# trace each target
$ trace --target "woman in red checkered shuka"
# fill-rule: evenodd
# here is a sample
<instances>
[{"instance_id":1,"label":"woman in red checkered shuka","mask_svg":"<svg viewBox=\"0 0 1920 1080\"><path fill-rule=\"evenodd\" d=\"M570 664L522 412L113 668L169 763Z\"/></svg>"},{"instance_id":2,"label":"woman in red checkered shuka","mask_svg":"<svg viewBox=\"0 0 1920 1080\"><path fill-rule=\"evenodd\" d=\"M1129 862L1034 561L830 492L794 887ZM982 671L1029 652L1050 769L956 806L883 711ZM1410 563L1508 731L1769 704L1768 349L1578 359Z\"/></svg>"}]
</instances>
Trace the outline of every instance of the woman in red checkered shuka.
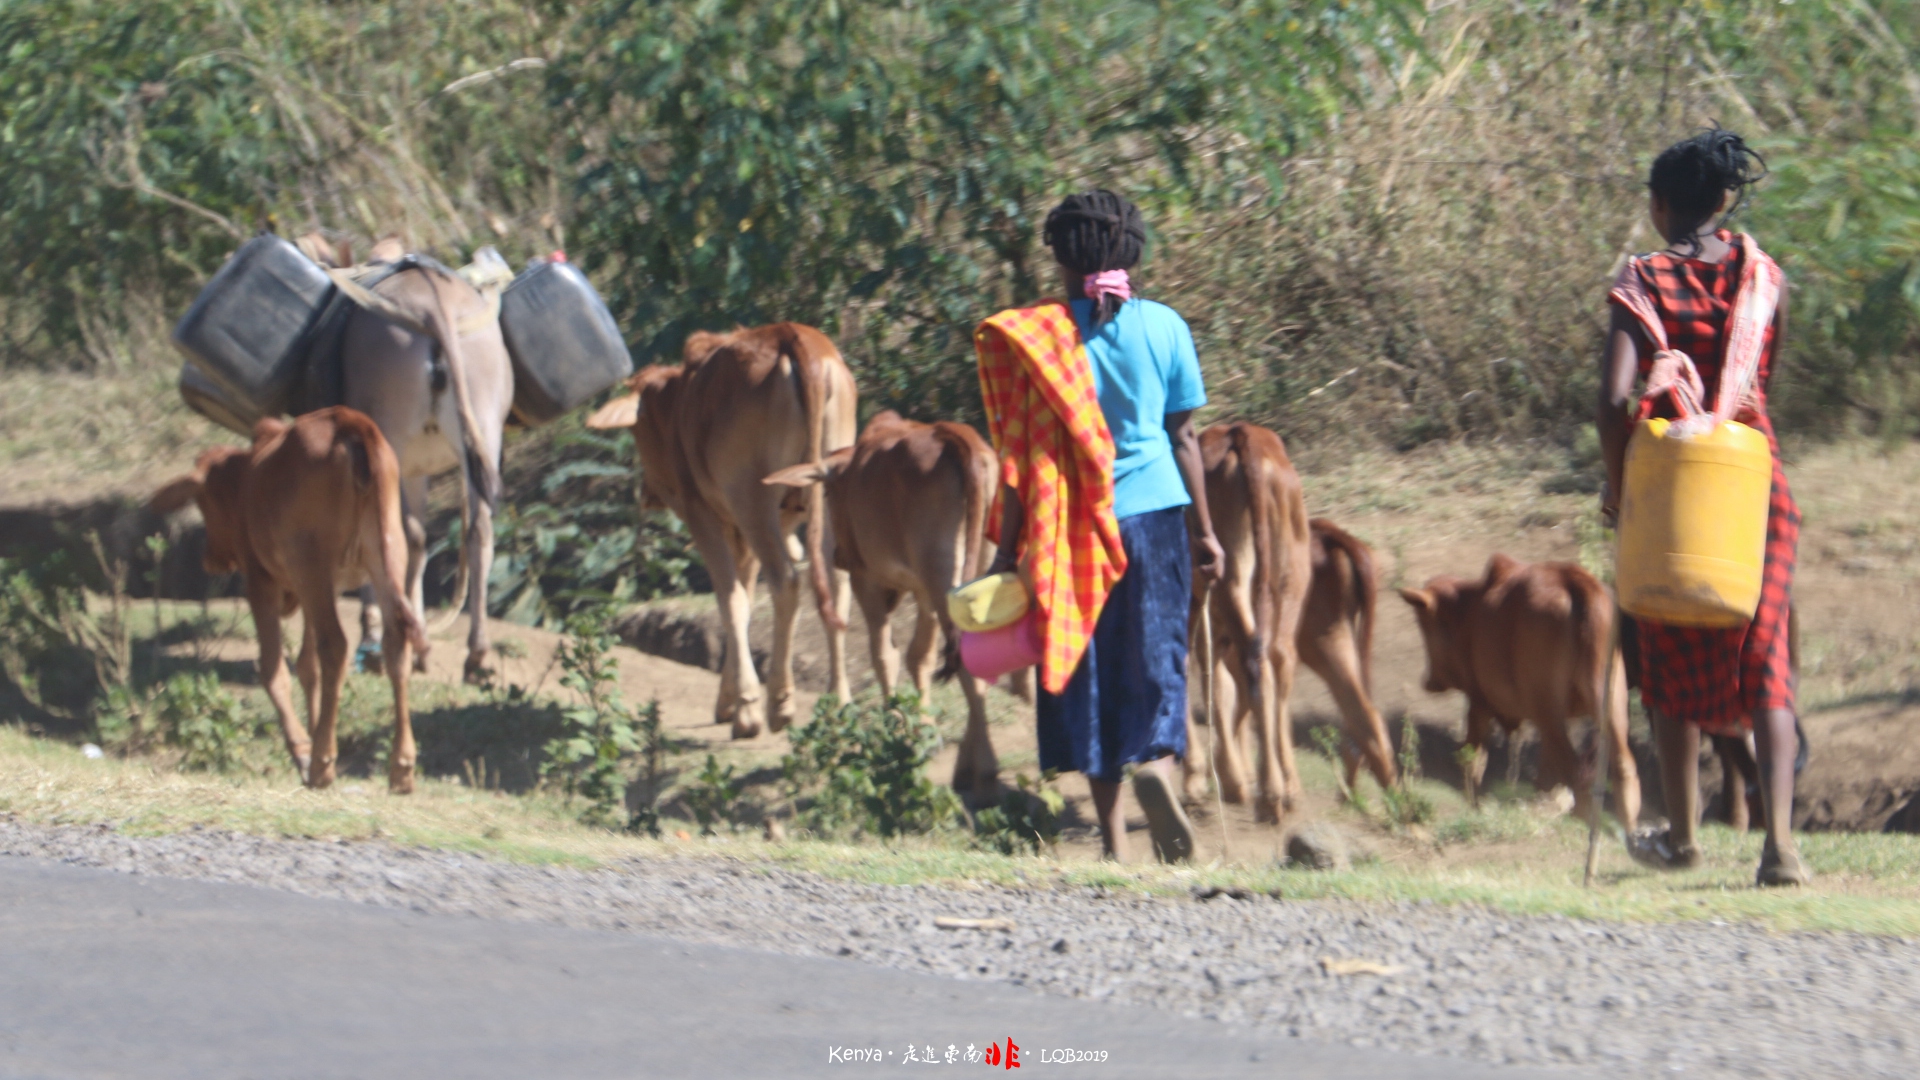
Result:
<instances>
[{"instance_id":1,"label":"woman in red checkered shuka","mask_svg":"<svg viewBox=\"0 0 1920 1080\"><path fill-rule=\"evenodd\" d=\"M1634 837L1629 848L1641 862L1665 868L1697 867L1703 860L1694 836L1700 813L1698 762L1701 734L1752 740L1767 822L1757 881L1762 885L1804 884L1813 876L1790 834L1798 730L1788 628L1790 595L1800 518L1780 464L1778 446L1766 407L1766 390L1786 325L1786 294L1777 268L1748 235L1734 235L1719 225L1765 171L1764 161L1736 134L1716 127L1669 147L1654 161L1649 178L1650 218L1669 247L1631 260L1610 295L1611 319L1597 419L1609 479L1601 502L1609 521L1616 513L1628 440L1642 400L1653 401L1653 415L1671 416L1681 395L1701 403L1724 401L1732 419L1765 432L1774 455L1761 602L1751 623L1735 630L1689 628L1636 620L1641 692L1655 730L1670 826L1666 832ZM1779 295L1754 349L1728 351L1731 317L1743 286ZM1645 326L1657 317L1669 352L1658 354ZM1634 392L1641 380L1649 382L1643 398ZM1733 379L1723 400L1720 384Z\"/></svg>"}]
</instances>

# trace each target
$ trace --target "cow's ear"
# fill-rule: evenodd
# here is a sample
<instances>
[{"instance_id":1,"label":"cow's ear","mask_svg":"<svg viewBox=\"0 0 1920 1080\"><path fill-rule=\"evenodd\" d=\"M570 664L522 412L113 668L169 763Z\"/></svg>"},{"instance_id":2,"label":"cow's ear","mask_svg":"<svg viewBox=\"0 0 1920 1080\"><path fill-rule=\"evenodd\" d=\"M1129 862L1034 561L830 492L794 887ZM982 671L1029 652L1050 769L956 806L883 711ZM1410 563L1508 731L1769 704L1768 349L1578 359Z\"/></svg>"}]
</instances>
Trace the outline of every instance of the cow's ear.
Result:
<instances>
[{"instance_id":1,"label":"cow's ear","mask_svg":"<svg viewBox=\"0 0 1920 1080\"><path fill-rule=\"evenodd\" d=\"M600 430L631 428L637 421L640 409L640 396L636 393L630 393L616 399L598 409L587 418L586 425L589 429Z\"/></svg>"},{"instance_id":2,"label":"cow's ear","mask_svg":"<svg viewBox=\"0 0 1920 1080\"><path fill-rule=\"evenodd\" d=\"M1418 612L1430 612L1434 610L1436 599L1434 593L1428 590L1421 590L1402 588L1397 591L1403 599Z\"/></svg>"},{"instance_id":3,"label":"cow's ear","mask_svg":"<svg viewBox=\"0 0 1920 1080\"><path fill-rule=\"evenodd\" d=\"M826 456L822 463L828 477L839 475L850 465L856 447L850 445L834 451Z\"/></svg>"},{"instance_id":4,"label":"cow's ear","mask_svg":"<svg viewBox=\"0 0 1920 1080\"><path fill-rule=\"evenodd\" d=\"M803 463L782 469L763 478L763 483L770 486L785 486L803 488L826 479L830 473L825 464Z\"/></svg>"},{"instance_id":5,"label":"cow's ear","mask_svg":"<svg viewBox=\"0 0 1920 1080\"><path fill-rule=\"evenodd\" d=\"M175 478L164 485L145 503L145 509L149 512L162 517L172 514L192 502L201 490L203 481L198 475L185 475Z\"/></svg>"},{"instance_id":6,"label":"cow's ear","mask_svg":"<svg viewBox=\"0 0 1920 1080\"><path fill-rule=\"evenodd\" d=\"M1519 566L1518 562L1504 553L1495 553L1490 557L1485 570L1485 581L1490 584L1503 579Z\"/></svg>"}]
</instances>

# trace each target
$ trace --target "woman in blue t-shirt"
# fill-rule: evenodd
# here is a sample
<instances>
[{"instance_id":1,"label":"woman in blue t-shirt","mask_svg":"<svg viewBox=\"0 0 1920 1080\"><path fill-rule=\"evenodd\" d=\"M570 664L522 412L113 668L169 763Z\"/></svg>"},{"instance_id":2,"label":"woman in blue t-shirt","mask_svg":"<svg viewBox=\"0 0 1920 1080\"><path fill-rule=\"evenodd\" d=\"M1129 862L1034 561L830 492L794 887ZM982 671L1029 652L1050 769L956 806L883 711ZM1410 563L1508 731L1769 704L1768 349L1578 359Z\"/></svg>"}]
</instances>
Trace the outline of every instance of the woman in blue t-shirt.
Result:
<instances>
[{"instance_id":1,"label":"woman in blue t-shirt","mask_svg":"<svg viewBox=\"0 0 1920 1080\"><path fill-rule=\"evenodd\" d=\"M1115 193L1099 190L1066 198L1045 220L1044 237L1059 264L1066 293L1089 358L1099 403L1115 443L1114 508L1129 566L1106 600L1088 650L1062 694L1038 693L1039 765L1043 768L1087 774L1107 855L1126 859L1125 823L1118 794L1124 766L1136 763L1132 784L1162 861L1185 860L1193 851L1193 831L1174 794L1172 761L1186 750L1188 620L1193 567L1209 581L1219 579L1225 561L1207 509L1200 449L1190 414L1207 401L1191 334L1183 318L1164 304L1132 297L1127 271L1141 258L1146 230L1137 206ZM1016 492L1003 487L1003 526L994 571L1014 569L1024 515Z\"/></svg>"}]
</instances>

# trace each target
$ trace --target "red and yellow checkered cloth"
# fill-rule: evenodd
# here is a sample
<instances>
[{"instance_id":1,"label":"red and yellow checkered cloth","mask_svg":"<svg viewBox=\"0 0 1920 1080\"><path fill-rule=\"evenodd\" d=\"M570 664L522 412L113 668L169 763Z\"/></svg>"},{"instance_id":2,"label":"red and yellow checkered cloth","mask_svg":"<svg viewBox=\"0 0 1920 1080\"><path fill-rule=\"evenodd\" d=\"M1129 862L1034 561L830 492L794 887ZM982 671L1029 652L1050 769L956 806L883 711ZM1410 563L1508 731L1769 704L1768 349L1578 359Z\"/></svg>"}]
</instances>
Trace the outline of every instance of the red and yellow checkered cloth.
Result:
<instances>
[{"instance_id":1,"label":"red and yellow checkered cloth","mask_svg":"<svg viewBox=\"0 0 1920 1080\"><path fill-rule=\"evenodd\" d=\"M1026 516L1020 543L1020 568L1032 587L1043 625L1042 685L1049 693L1062 693L1085 652L1110 590L1126 570L1127 560L1113 508L1115 446L1097 398L1090 363L1070 309L1061 302L1045 302L1036 307L999 312L979 325L974 338L990 435L1001 458L1001 482L1019 494ZM987 535L998 537L1000 508L997 499Z\"/></svg>"}]
</instances>

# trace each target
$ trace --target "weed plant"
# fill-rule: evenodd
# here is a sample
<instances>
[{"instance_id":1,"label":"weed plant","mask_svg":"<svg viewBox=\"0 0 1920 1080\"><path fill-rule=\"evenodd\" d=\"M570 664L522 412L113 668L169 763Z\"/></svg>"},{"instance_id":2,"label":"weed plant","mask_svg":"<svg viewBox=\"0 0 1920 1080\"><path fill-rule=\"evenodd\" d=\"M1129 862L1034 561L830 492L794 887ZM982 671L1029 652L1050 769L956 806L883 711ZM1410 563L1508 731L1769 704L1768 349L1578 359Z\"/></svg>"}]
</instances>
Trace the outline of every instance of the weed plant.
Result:
<instances>
[{"instance_id":1,"label":"weed plant","mask_svg":"<svg viewBox=\"0 0 1920 1080\"><path fill-rule=\"evenodd\" d=\"M921 717L919 697L910 691L883 700L859 699L844 704L828 695L817 702L811 723L790 731L792 751L782 759L782 773L797 810L796 821L817 835L870 834L884 838L932 832L948 825L961 813L957 796L927 776L927 767L943 742L936 728Z\"/></svg>"},{"instance_id":2,"label":"weed plant","mask_svg":"<svg viewBox=\"0 0 1920 1080\"><path fill-rule=\"evenodd\" d=\"M1024 774L1018 775L1016 789L1004 792L1000 805L982 810L974 816L975 845L1007 855L1052 853L1060 837L1060 819L1065 807L1064 795L1054 786L1058 771L1049 769L1036 781Z\"/></svg>"},{"instance_id":3,"label":"weed plant","mask_svg":"<svg viewBox=\"0 0 1920 1080\"><path fill-rule=\"evenodd\" d=\"M617 664L613 656L612 609L602 603L577 612L567 620L567 638L558 647L556 659L563 671L562 684L576 696L575 702L562 709L566 733L547 742L543 775L559 781L570 800L577 795L587 803L580 816L583 823L614 829L626 825L623 757L642 748L637 715L626 705L617 685Z\"/></svg>"},{"instance_id":4,"label":"weed plant","mask_svg":"<svg viewBox=\"0 0 1920 1080\"><path fill-rule=\"evenodd\" d=\"M1417 727L1411 717L1404 717L1402 724L1402 744L1398 755L1399 775L1395 784L1383 790L1383 801L1389 821L1397 827L1405 828L1432 820L1435 814L1435 806L1430 798L1415 789L1414 784L1420 775L1419 735Z\"/></svg>"},{"instance_id":5,"label":"weed plant","mask_svg":"<svg viewBox=\"0 0 1920 1080\"><path fill-rule=\"evenodd\" d=\"M714 754L709 753L702 768L691 785L681 794L704 836L716 835L716 825L724 823L731 827L736 824L736 809L745 782L735 777L736 766L730 763L722 767Z\"/></svg>"}]
</instances>

